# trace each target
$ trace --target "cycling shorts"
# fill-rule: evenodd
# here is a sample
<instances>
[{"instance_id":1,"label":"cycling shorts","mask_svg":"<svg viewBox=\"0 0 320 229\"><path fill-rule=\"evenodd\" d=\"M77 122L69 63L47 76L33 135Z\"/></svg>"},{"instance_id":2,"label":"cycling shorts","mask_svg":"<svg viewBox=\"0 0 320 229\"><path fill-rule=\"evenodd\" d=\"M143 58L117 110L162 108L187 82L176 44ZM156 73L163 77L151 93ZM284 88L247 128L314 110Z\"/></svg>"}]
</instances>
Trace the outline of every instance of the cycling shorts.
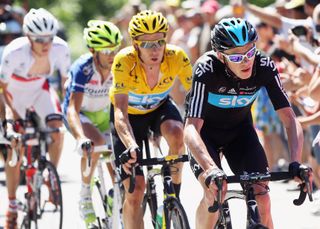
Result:
<instances>
[{"instance_id":1,"label":"cycling shorts","mask_svg":"<svg viewBox=\"0 0 320 229\"><path fill-rule=\"evenodd\" d=\"M41 78L37 79L27 80L19 77L13 76L7 88L8 95L11 100L13 107L21 118L24 119L26 114L26 109L33 107L40 118L43 125L45 124L45 118L50 114L62 114L59 99L54 89L50 88L47 80ZM37 87L34 86L37 85Z\"/></svg>"},{"instance_id":2,"label":"cycling shorts","mask_svg":"<svg viewBox=\"0 0 320 229\"><path fill-rule=\"evenodd\" d=\"M221 162L220 148L221 149L226 159L231 170L235 174L241 174L245 171L249 173L252 172L264 172L268 171L268 164L266 156L263 148L259 140L256 132L252 124L245 124L231 130L211 130L201 131L201 136L211 157L214 161L218 167L222 169ZM203 172L202 168L200 166L193 157L188 149L190 158L190 165L193 172L197 179L199 175Z\"/></svg>"},{"instance_id":3,"label":"cycling shorts","mask_svg":"<svg viewBox=\"0 0 320 229\"><path fill-rule=\"evenodd\" d=\"M150 129L157 135L161 135L160 127L163 122L167 120L174 120L178 121L182 123L182 119L180 114L176 105L171 98L168 98L155 110L146 114L128 114L130 123L132 128L135 139L141 150L143 147L143 141L148 139ZM112 104L110 111L111 130L114 149L116 166L120 169L119 155L126 150L125 144L123 144L114 127L114 108ZM138 166L136 168L136 175L143 176L143 172L142 167ZM122 180L128 178L128 176L121 167L121 173L120 173ZM143 155L136 155L141 159Z\"/></svg>"},{"instance_id":4,"label":"cycling shorts","mask_svg":"<svg viewBox=\"0 0 320 229\"><path fill-rule=\"evenodd\" d=\"M109 107L106 107L105 109L98 111L94 112L84 111L80 111L80 119L81 123L89 123L93 125L98 128L101 133L103 133L109 130L110 128L109 122L110 120L110 116Z\"/></svg>"}]
</instances>

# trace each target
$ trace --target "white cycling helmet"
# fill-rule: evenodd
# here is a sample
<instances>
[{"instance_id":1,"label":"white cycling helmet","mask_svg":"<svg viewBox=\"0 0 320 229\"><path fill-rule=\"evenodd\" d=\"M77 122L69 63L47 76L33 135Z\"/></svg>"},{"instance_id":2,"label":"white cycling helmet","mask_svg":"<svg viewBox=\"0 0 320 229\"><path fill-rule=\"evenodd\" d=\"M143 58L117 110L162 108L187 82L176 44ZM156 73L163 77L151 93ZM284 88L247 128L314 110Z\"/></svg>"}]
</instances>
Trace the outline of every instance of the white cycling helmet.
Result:
<instances>
[{"instance_id":1,"label":"white cycling helmet","mask_svg":"<svg viewBox=\"0 0 320 229\"><path fill-rule=\"evenodd\" d=\"M49 12L43 8L35 9L32 8L29 12L25 15L23 23L23 30L26 35L37 36L46 36L50 35L52 36L56 35L56 34L58 30L58 22L56 18Z\"/></svg>"}]
</instances>

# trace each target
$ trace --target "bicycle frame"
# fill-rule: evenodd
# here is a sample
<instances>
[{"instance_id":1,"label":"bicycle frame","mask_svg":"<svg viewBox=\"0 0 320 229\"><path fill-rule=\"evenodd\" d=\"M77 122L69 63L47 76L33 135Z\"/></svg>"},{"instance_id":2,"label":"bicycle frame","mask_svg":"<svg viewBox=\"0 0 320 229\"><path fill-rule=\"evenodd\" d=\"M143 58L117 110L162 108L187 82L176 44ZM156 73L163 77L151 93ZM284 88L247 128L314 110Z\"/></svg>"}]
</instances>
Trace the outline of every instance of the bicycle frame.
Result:
<instances>
[{"instance_id":1,"label":"bicycle frame","mask_svg":"<svg viewBox=\"0 0 320 229\"><path fill-rule=\"evenodd\" d=\"M253 186L260 182L267 181L277 181L282 180L293 179L291 173L287 172L272 172L270 173L250 173L252 174L244 173L243 175L231 176L227 176L227 183L240 183L243 189L244 190L228 190L226 196L224 203L219 203L215 201L212 207L213 211L212 212L219 210L219 218L215 228L225 228L230 229L232 228L231 223L230 213L228 205L228 200L235 198L238 199L242 199L246 201L247 211L247 228L254 228L255 226L259 226L259 228L266 228L261 223L260 217L255 196L263 193L254 194ZM296 205L301 205L304 201L307 194L303 190L303 185L301 185L299 198L294 200L293 203ZM305 181L305 185L309 185L307 179ZM309 195L309 200L312 201L312 197L313 196ZM265 192L269 192L268 187ZM222 191L220 190L218 193Z\"/></svg>"},{"instance_id":2,"label":"bicycle frame","mask_svg":"<svg viewBox=\"0 0 320 229\"><path fill-rule=\"evenodd\" d=\"M25 123L25 132L22 136L22 143L24 152L26 159L26 164L24 165L26 178L27 191L25 195L26 201L25 205L22 210L23 210L25 214L23 224L33 221L35 222L36 228L38 227L37 220L41 218L44 212L44 208L47 202L46 201L42 207L41 205L40 197L41 193L41 186L43 183L43 179L42 174L45 169L50 167L47 167L49 162L52 168L52 164L47 160L46 155L48 151L48 144L52 141L48 134L55 132L61 132L60 128L36 128L39 126L31 120L31 116L27 117ZM49 178L50 186L51 187L55 187L55 182L60 182L58 178L60 177L56 178L57 174L55 168L53 168L55 174L53 178L51 178L51 173L48 174ZM62 226L62 199L59 203L61 204L61 210L60 208L61 216L60 227ZM61 191L59 187L58 189L61 196ZM57 209L57 205L55 205L55 209ZM52 191L57 191L53 188ZM32 112L28 115L32 115Z\"/></svg>"},{"instance_id":3,"label":"bicycle frame","mask_svg":"<svg viewBox=\"0 0 320 229\"><path fill-rule=\"evenodd\" d=\"M174 199L180 202L177 198L173 185L172 181L171 172L171 168L173 164L180 162L185 162L189 160L187 155L180 156L176 155L167 156L162 158L151 158L149 145L148 140L144 140L146 159L138 161L139 165L143 166L147 166L147 180L146 195L147 199L151 199L154 194L156 197L156 186L154 177L160 174L162 178L163 190L163 200L164 212L162 222L162 228L166 228L166 225L170 225L169 209L171 208L171 204ZM153 226L156 228L156 217L158 204L156 199L152 210L151 211L151 214ZM161 165L161 169L157 168L153 168L154 165Z\"/></svg>"}]
</instances>

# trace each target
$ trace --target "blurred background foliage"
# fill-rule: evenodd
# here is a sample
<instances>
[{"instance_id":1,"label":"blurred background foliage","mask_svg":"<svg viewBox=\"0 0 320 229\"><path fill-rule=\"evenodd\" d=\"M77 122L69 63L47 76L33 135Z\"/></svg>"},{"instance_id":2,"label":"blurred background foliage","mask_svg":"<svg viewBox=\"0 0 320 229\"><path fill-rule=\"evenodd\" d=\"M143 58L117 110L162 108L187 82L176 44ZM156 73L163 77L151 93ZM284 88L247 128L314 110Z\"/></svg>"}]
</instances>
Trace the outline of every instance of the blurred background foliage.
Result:
<instances>
[{"instance_id":1,"label":"blurred background foliage","mask_svg":"<svg viewBox=\"0 0 320 229\"><path fill-rule=\"evenodd\" d=\"M45 8L58 18L62 24L66 33L68 43L69 43L72 53L72 58L74 59L87 51L82 36L82 32L88 20L98 18L108 20L116 15L122 7L130 2L126 0L59 0L15 0L14 4L21 6L27 10L31 8ZM260 6L266 6L274 2L276 0L247 0L250 2ZM151 4L152 0L140 0L148 6ZM218 0L223 5L229 4L229 0ZM132 0L136 2L138 0Z\"/></svg>"}]
</instances>

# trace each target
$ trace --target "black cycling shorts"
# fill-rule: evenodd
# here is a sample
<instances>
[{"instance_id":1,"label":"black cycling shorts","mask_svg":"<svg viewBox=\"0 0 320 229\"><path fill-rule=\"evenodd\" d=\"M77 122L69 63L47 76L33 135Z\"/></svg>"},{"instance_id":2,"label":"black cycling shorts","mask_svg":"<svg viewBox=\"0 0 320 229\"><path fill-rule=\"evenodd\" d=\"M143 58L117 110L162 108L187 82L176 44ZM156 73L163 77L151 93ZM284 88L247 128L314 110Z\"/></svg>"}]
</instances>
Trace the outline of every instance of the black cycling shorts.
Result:
<instances>
[{"instance_id":1,"label":"black cycling shorts","mask_svg":"<svg viewBox=\"0 0 320 229\"><path fill-rule=\"evenodd\" d=\"M268 164L266 156L263 148L259 140L256 132L252 124L244 124L235 129L229 130L201 130L201 136L204 142L211 157L220 169L221 167L221 161L219 153L221 149L225 157L232 172L237 175L241 174L245 171L249 173L252 172L268 172ZM189 151L190 159L190 164L191 168L197 179L199 175L203 172L202 168L200 166L192 156Z\"/></svg>"},{"instance_id":2,"label":"black cycling shorts","mask_svg":"<svg viewBox=\"0 0 320 229\"><path fill-rule=\"evenodd\" d=\"M151 112L146 114L138 115L129 114L129 121L131 125L134 135L136 141L140 148L140 151L143 152L142 148L143 146L143 141L148 140L150 129L156 135L161 135L160 130L160 126L164 121L169 120L174 120L178 121L182 123L182 119L177 107L171 98L167 98L160 107L155 110ZM120 169L119 155L126 150L126 148L119 137L115 128L114 127L114 107L115 106L111 105L110 112L110 123L113 143L115 156L116 160L115 160L117 168ZM137 165L136 170L136 175L144 175L141 167ZM122 180L123 180L129 177L121 168L121 173L120 173ZM139 159L143 155L137 155Z\"/></svg>"}]
</instances>

